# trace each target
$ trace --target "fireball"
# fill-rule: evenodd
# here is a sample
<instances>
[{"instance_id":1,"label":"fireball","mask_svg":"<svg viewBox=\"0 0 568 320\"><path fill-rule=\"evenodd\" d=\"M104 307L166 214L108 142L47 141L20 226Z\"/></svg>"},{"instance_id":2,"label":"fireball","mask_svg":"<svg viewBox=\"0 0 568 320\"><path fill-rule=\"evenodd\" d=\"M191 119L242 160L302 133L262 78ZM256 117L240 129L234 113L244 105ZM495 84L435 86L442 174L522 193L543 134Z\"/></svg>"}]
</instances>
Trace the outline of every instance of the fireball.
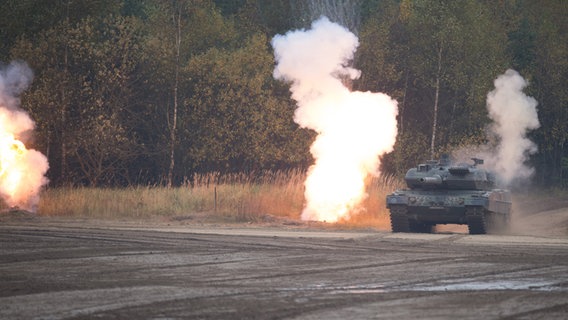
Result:
<instances>
[{"instance_id":1,"label":"fireball","mask_svg":"<svg viewBox=\"0 0 568 320\"><path fill-rule=\"evenodd\" d=\"M17 96L21 91L25 89L31 80L31 71L24 63L13 63L5 70L0 70L0 197L7 205L12 207L16 206L33 211L37 205L40 188L48 182L45 174L49 166L46 157L38 151L27 148L18 136L33 129L34 123L26 112L18 108L19 100Z\"/></svg>"},{"instance_id":2,"label":"fireball","mask_svg":"<svg viewBox=\"0 0 568 320\"><path fill-rule=\"evenodd\" d=\"M14 199L17 192L20 188L20 184L23 174L23 169L19 166L26 151L25 147L22 142L15 139L11 134L0 132L0 189L10 199Z\"/></svg>"},{"instance_id":3,"label":"fireball","mask_svg":"<svg viewBox=\"0 0 568 320\"><path fill-rule=\"evenodd\" d=\"M9 206L17 206L32 211L37 204L37 197L41 187L48 182L44 175L48 167L47 159L42 154L35 150L28 150L22 142L16 139L12 133L4 131L8 126L0 120L0 195L4 201ZM6 117L0 117L1 119Z\"/></svg>"},{"instance_id":4,"label":"fireball","mask_svg":"<svg viewBox=\"0 0 568 320\"><path fill-rule=\"evenodd\" d=\"M294 119L300 126L317 131L317 136L310 150L316 163L309 169L305 185L305 194L306 204L301 216L303 220L314 220L332 222L349 218L351 214L359 212L361 203L367 196L365 183L369 177L379 175L380 155L393 150L397 132L397 102L385 94L379 93L351 91L345 84L345 80L352 80L360 77L360 72L348 66L358 45L358 38L342 26L331 22L324 17L312 23L312 29L291 31L284 35L277 35L272 41L277 62L274 77L291 82L292 97L298 104Z\"/></svg>"}]
</instances>

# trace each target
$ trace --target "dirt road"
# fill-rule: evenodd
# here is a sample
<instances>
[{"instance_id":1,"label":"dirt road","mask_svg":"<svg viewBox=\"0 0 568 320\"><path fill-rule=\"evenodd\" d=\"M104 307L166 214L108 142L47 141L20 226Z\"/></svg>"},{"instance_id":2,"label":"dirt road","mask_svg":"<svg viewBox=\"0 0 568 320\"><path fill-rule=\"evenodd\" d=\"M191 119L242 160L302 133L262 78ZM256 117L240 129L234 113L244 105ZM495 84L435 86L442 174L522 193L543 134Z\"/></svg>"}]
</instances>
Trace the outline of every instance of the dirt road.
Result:
<instances>
[{"instance_id":1,"label":"dirt road","mask_svg":"<svg viewBox=\"0 0 568 320\"><path fill-rule=\"evenodd\" d=\"M395 234L375 231L357 232L293 230L266 228L157 227L150 228L84 226L62 223L37 224L31 223L0 224L0 319L19 319L109 318L114 319L185 319L190 318L239 319L455 319L565 319L568 312L568 237L509 236L450 234Z\"/></svg>"}]
</instances>

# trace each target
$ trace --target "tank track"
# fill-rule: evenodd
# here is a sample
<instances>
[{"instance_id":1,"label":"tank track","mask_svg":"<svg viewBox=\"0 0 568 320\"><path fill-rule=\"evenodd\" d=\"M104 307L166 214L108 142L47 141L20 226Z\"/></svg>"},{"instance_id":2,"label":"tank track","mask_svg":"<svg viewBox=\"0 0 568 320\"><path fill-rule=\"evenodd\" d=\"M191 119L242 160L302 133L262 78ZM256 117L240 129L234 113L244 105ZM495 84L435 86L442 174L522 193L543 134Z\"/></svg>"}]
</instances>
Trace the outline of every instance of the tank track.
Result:
<instances>
[{"instance_id":1,"label":"tank track","mask_svg":"<svg viewBox=\"0 0 568 320\"><path fill-rule=\"evenodd\" d=\"M409 223L409 227L411 232L420 233L432 233L433 231L433 225L431 224L418 222L410 221Z\"/></svg>"},{"instance_id":2,"label":"tank track","mask_svg":"<svg viewBox=\"0 0 568 320\"><path fill-rule=\"evenodd\" d=\"M390 207L390 212L391 224L392 232L410 232L409 220L408 219L406 206L394 205Z\"/></svg>"},{"instance_id":3,"label":"tank track","mask_svg":"<svg viewBox=\"0 0 568 320\"><path fill-rule=\"evenodd\" d=\"M470 235L471 234L486 234L488 229L487 217L484 211L484 208L480 207L467 207L466 210L466 219Z\"/></svg>"}]
</instances>

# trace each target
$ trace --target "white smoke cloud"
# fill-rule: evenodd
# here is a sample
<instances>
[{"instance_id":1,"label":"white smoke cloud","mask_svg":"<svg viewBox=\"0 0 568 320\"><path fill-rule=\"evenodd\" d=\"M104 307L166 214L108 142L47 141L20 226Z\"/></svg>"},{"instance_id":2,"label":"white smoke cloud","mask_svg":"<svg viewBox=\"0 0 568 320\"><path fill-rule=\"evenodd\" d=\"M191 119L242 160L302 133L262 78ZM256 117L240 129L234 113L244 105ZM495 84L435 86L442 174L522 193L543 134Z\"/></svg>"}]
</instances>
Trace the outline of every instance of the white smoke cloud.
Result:
<instances>
[{"instance_id":1,"label":"white smoke cloud","mask_svg":"<svg viewBox=\"0 0 568 320\"><path fill-rule=\"evenodd\" d=\"M0 71L0 92L2 93L0 96L0 105L7 108L17 108L21 102L18 97L29 85L33 78L33 71L23 62L14 61L6 68Z\"/></svg>"},{"instance_id":2,"label":"white smoke cloud","mask_svg":"<svg viewBox=\"0 0 568 320\"><path fill-rule=\"evenodd\" d=\"M514 182L529 178L534 173L534 169L526 164L529 156L537 152L537 147L527 136L528 132L540 127L537 111L537 101L523 93L523 89L529 84L516 70L509 69L494 81L495 89L487 94L487 107L489 118L493 121L488 130L488 144L475 146L469 146L453 153L454 157L462 161L472 157L482 157L485 161L485 167L496 174L500 187L510 187Z\"/></svg>"},{"instance_id":3,"label":"white smoke cloud","mask_svg":"<svg viewBox=\"0 0 568 320\"><path fill-rule=\"evenodd\" d=\"M528 131L540 128L537 112L537 101L523 93L523 89L529 84L516 70L509 69L494 81L495 89L487 95L487 108L493 123L491 130L499 139L498 146L490 160L489 164L498 175L503 185L508 185L515 179L524 179L530 177L535 170L525 165L529 155L536 153L537 147L527 136Z\"/></svg>"},{"instance_id":4,"label":"white smoke cloud","mask_svg":"<svg viewBox=\"0 0 568 320\"><path fill-rule=\"evenodd\" d=\"M361 76L359 71L348 66L352 59L359 43L357 37L345 28L323 17L313 23L311 29L290 31L285 35L278 35L273 38L272 43L277 63L274 73L275 78L291 82L292 98L297 101L298 108L295 112L294 120L302 127L315 130L318 135L310 150L316 163L310 168L306 182L306 204L301 219L333 222L343 218L349 218L349 214L357 211L360 203L366 196L365 189L365 179L370 175L377 175L380 163L379 156L392 150L396 138L397 128L397 103L387 95L381 93L361 92L351 92L344 84L343 80L352 80Z\"/></svg>"},{"instance_id":5,"label":"white smoke cloud","mask_svg":"<svg viewBox=\"0 0 568 320\"><path fill-rule=\"evenodd\" d=\"M28 130L33 130L35 124L23 110L18 109L20 102L19 96L29 85L33 78L33 74L30 68L24 62L13 62L4 69L0 69L0 109L4 109L0 112L0 117L4 117L6 120L1 122L4 126L4 130L17 135Z\"/></svg>"},{"instance_id":6,"label":"white smoke cloud","mask_svg":"<svg viewBox=\"0 0 568 320\"><path fill-rule=\"evenodd\" d=\"M10 206L16 206L33 211L38 204L40 188L48 182L45 176L49 166L46 157L38 151L26 149L23 143L19 141L20 135L34 129L35 124L26 112L19 109L20 101L19 96L29 85L34 77L30 68L24 62L13 62L5 68L0 70L0 197Z\"/></svg>"}]
</instances>

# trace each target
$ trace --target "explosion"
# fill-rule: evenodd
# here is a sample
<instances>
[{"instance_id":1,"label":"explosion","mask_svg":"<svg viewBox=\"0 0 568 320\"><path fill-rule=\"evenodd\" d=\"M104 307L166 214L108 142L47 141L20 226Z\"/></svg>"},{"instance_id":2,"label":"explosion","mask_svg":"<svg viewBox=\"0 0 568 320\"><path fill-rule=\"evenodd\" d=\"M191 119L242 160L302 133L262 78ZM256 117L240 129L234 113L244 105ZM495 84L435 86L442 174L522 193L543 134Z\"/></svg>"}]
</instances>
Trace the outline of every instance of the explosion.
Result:
<instances>
[{"instance_id":1,"label":"explosion","mask_svg":"<svg viewBox=\"0 0 568 320\"><path fill-rule=\"evenodd\" d=\"M292 97L297 103L294 119L301 127L316 130L317 136L310 149L316 163L309 169L305 185L306 204L302 213L301 219L335 222L361 210L360 203L367 197L365 182L370 175L379 175L380 155L393 150L397 132L397 102L385 94L379 93L351 91L343 82L357 79L361 72L348 66L359 43L357 37L345 28L323 17L313 23L310 30L298 30L275 36L272 41L277 64L274 73L274 78L291 82Z\"/></svg>"},{"instance_id":2,"label":"explosion","mask_svg":"<svg viewBox=\"0 0 568 320\"><path fill-rule=\"evenodd\" d=\"M25 63L13 62L6 68L0 71L0 196L9 207L17 206L25 209L34 211L39 199L39 192L42 186L46 184L48 179L44 176L48 168L48 163L46 157L36 150L28 150L22 141L18 140L19 136L34 129L34 123L26 113L18 108L19 104L18 95L27 88L32 78L32 73Z\"/></svg>"}]
</instances>

